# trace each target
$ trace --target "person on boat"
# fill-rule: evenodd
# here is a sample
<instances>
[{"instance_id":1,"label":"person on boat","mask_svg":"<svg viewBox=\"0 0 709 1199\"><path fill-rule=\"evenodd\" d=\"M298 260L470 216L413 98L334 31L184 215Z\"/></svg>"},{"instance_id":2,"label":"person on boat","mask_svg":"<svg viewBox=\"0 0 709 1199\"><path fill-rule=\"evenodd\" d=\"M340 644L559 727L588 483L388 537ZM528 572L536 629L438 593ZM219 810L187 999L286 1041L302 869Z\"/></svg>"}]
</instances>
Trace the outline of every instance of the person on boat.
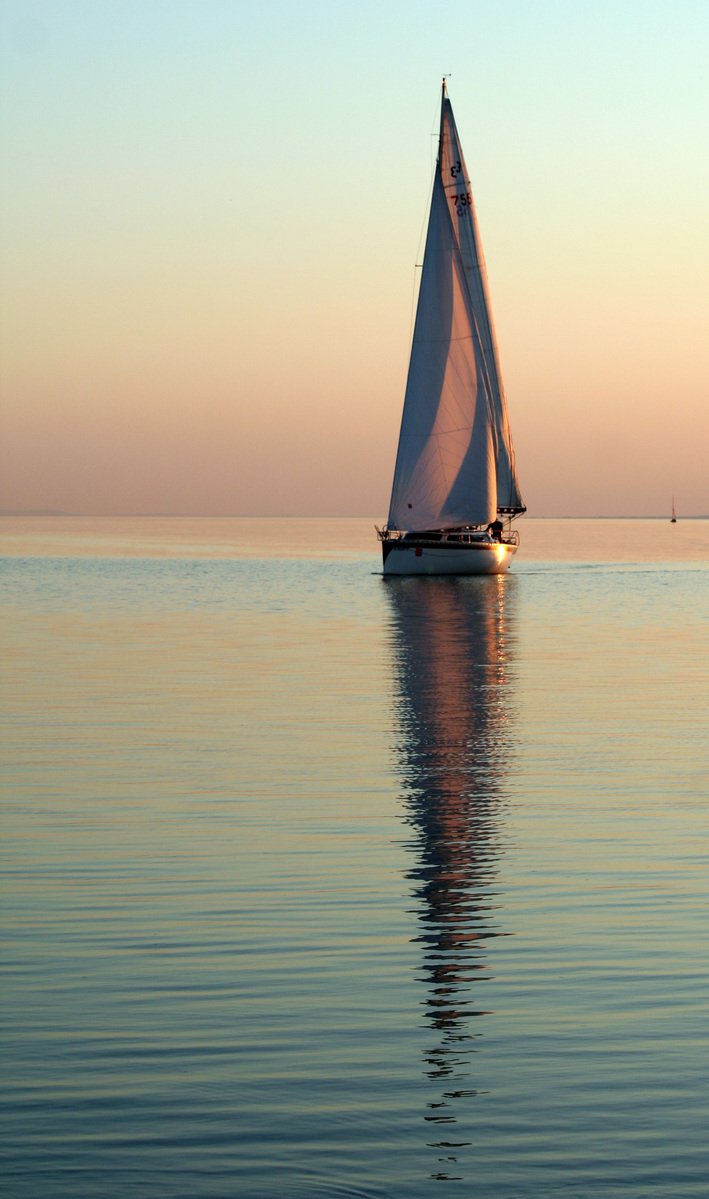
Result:
<instances>
[{"instance_id":1,"label":"person on boat","mask_svg":"<svg viewBox=\"0 0 709 1199\"><path fill-rule=\"evenodd\" d=\"M494 540L501 541L503 532L503 523L498 519L496 519L487 526L487 531Z\"/></svg>"}]
</instances>

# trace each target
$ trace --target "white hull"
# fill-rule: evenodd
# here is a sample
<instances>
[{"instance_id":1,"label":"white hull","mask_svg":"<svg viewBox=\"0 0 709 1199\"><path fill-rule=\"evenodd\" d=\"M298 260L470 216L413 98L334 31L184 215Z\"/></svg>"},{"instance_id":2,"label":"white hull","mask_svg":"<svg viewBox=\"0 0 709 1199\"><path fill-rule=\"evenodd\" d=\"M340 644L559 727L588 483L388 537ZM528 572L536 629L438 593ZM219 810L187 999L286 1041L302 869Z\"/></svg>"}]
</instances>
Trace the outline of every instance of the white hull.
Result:
<instances>
[{"instance_id":1,"label":"white hull","mask_svg":"<svg viewBox=\"0 0 709 1199\"><path fill-rule=\"evenodd\" d=\"M467 545L423 545L407 544L403 539L384 544L383 575L468 575L501 574L508 570L517 548L516 544L493 542L477 542Z\"/></svg>"}]
</instances>

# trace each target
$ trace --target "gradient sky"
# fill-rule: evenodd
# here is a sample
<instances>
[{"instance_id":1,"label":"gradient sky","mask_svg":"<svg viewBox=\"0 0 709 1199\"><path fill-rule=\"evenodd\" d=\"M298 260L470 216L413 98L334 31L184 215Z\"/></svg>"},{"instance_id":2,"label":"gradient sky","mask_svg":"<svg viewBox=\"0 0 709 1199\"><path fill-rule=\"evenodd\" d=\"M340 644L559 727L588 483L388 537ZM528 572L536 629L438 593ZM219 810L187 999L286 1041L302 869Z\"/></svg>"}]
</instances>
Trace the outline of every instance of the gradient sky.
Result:
<instances>
[{"instance_id":1,"label":"gradient sky","mask_svg":"<svg viewBox=\"0 0 709 1199\"><path fill-rule=\"evenodd\" d=\"M709 513L709 384L709 5L703 0L480 0L450 6L413 0L0 0L1 509L59 509L80 513L308 514L386 516L412 329L412 307L434 159L441 73L450 72L449 90L476 196L522 488L532 516L667 514L673 492L681 515Z\"/></svg>"}]
</instances>

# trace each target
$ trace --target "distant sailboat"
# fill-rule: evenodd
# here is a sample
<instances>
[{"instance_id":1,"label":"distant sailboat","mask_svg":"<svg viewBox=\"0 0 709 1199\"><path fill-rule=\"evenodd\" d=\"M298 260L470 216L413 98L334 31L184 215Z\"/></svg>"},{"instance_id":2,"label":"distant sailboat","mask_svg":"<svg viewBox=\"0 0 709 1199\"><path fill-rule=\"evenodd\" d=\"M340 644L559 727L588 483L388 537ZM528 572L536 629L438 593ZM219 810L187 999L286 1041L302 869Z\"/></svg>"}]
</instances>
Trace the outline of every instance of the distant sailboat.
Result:
<instances>
[{"instance_id":1,"label":"distant sailboat","mask_svg":"<svg viewBox=\"0 0 709 1199\"><path fill-rule=\"evenodd\" d=\"M675 506L674 495L672 498L671 521L671 523L676 523L677 519Z\"/></svg>"},{"instance_id":2,"label":"distant sailboat","mask_svg":"<svg viewBox=\"0 0 709 1199\"><path fill-rule=\"evenodd\" d=\"M511 531L511 521L526 510L520 492L489 301L485 265L469 179L444 79L443 85L439 145L412 348L388 520L378 536L382 544L384 574L499 574L507 570L519 543L518 533Z\"/></svg>"}]
</instances>

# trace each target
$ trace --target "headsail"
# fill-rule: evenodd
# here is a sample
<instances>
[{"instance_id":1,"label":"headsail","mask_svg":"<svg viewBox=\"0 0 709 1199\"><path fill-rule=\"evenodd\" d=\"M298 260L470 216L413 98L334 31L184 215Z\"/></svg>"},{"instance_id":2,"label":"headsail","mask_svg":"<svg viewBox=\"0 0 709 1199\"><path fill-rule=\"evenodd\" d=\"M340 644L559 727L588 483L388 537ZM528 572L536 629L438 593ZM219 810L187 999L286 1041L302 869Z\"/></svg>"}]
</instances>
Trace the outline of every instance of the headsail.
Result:
<instances>
[{"instance_id":1,"label":"headsail","mask_svg":"<svg viewBox=\"0 0 709 1199\"><path fill-rule=\"evenodd\" d=\"M388 523L388 528L411 529L489 523L498 509L521 512L524 508L517 481L508 419L488 301L486 276L469 179L444 81L438 163L435 174L418 305Z\"/></svg>"}]
</instances>

